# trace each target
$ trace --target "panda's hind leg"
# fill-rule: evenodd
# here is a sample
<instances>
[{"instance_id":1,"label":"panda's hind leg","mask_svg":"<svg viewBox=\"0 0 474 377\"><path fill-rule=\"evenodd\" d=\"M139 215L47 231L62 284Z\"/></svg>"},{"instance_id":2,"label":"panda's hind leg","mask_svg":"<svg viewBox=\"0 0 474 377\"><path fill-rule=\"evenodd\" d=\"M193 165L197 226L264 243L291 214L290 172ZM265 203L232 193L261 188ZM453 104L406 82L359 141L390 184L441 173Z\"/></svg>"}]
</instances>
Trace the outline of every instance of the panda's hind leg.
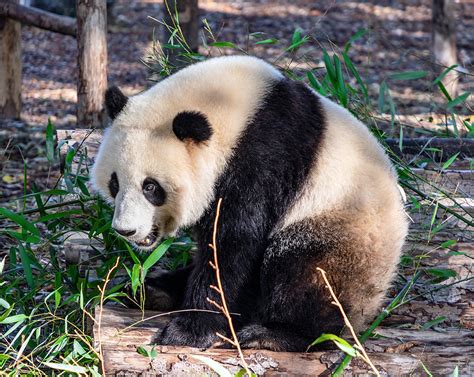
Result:
<instances>
[{"instance_id":1,"label":"panda's hind leg","mask_svg":"<svg viewBox=\"0 0 474 377\"><path fill-rule=\"evenodd\" d=\"M311 343L322 333L340 334L344 325L342 316L332 301L321 275L316 268L320 267L326 271L331 284L345 308L350 312L352 295L352 289L357 289L364 278L361 274L363 261L359 260L357 254L361 251L354 239L344 229L344 225L337 221L322 218L317 220L305 220L285 228L273 236L265 253L261 273L261 291L262 299L259 315L258 324L252 324L245 327L238 334L239 340L245 348L263 348L279 351L305 351Z\"/></svg>"}]
</instances>

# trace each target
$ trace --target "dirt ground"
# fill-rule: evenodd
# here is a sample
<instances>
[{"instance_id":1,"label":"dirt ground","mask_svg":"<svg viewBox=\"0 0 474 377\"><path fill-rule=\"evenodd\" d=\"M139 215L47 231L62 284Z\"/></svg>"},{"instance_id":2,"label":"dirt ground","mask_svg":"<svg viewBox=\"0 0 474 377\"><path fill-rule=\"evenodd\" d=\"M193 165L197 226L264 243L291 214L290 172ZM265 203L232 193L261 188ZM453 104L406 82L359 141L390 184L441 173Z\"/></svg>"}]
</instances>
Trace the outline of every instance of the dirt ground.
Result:
<instances>
[{"instance_id":1,"label":"dirt ground","mask_svg":"<svg viewBox=\"0 0 474 377\"><path fill-rule=\"evenodd\" d=\"M297 58L303 54L310 57L312 65L320 63L321 51L317 44L330 48L331 44L341 46L360 29L365 28L370 31L365 37L355 42L351 51L351 57L368 83L371 93L376 95L379 83L391 73L411 70L432 69L430 62L431 28L431 0L334 1L311 1L307 0L285 1L200 0L200 19L206 18L220 41L231 41L245 47L249 32L264 32L270 37L281 40L280 44L250 48L250 53L271 60L281 53L282 47L286 46L294 30L298 27L314 38L315 42L303 47L292 66L297 67L308 63ZM23 188L24 159L27 163L29 176L41 188L50 187L54 181L57 168L47 165L44 150L44 129L49 117L57 128L74 128L76 124L76 62L77 46L74 38L30 27L24 26L22 30L22 121L0 120L0 203L22 194ZM111 12L113 21L109 28L108 43L108 84L118 85L128 94L139 92L151 84L148 71L140 61L150 49L153 34L159 37L163 34L162 26L149 17L163 19L163 1L143 0L116 0ZM397 113L420 118L439 111L440 96L434 95L428 80L391 83L392 94L397 105ZM463 1L456 4L458 54L460 63L467 71L474 74L474 2ZM468 75L461 78L460 93L469 90L474 91L474 80Z\"/></svg>"},{"instance_id":2,"label":"dirt ground","mask_svg":"<svg viewBox=\"0 0 474 377\"><path fill-rule=\"evenodd\" d=\"M286 1L218 1L200 0L201 18L206 18L220 40L236 42L245 47L248 34L254 32L263 32L282 41L288 41L297 26L315 38L317 42L328 47L330 42L341 46L362 27L370 30L368 36L355 43L351 55L368 82L375 86L391 73L410 70L431 69L429 61L431 41L431 0L333 1L310 1L306 0ZM58 127L73 127L75 122L76 84L76 42L74 38L24 26L22 33L23 95L23 105L22 118L30 125L45 125L49 116ZM161 25L149 18L163 19L163 5L161 1L144 0L138 1L117 0L112 10L114 21L108 36L109 72L109 83L118 85L130 93L135 93L147 86L148 71L140 61L150 47L154 28L159 37L162 31ZM458 2L457 6L457 41L460 64L473 74L474 64L474 2ZM424 113L433 110L428 87L412 82L396 87L393 95L400 103L399 111L403 113ZM262 47L250 52L270 60L281 52L279 45ZM301 51L318 62L321 54L317 44L313 43ZM474 80L463 78L460 86L461 92L474 88Z\"/></svg>"},{"instance_id":3,"label":"dirt ground","mask_svg":"<svg viewBox=\"0 0 474 377\"><path fill-rule=\"evenodd\" d=\"M352 46L351 57L369 84L371 92L376 94L381 81L393 72L424 69L433 70L429 62L431 39L431 0L334 1L311 1L307 0L285 1L200 0L200 19L206 18L220 40L234 42L246 47L248 34L259 31L281 40L281 44L262 46L250 49L250 53L270 60L280 54L297 26L316 40L301 49L301 53L311 58L313 65L320 61L321 51L317 44L330 48L332 44L341 46L362 27L370 32ZM22 194L23 188L24 158L27 163L30 179L40 187L50 187L54 181L57 168L47 165L44 150L44 129L49 117L57 128L74 128L76 124L76 62L77 46L74 38L53 33L24 25L22 29L22 65L23 69L22 88L22 121L0 121L0 203ZM128 95L138 92L151 85L146 67L140 61L150 48L153 34L160 37L163 33L162 26L150 18L163 19L163 5L161 1L145 0L139 1L116 0L111 12L113 20L108 34L108 60L109 84L119 85ZM399 114L411 114L423 116L439 111L439 98L434 95L428 79L390 84ZM474 2L456 3L458 55L462 66L470 73L474 73ZM462 76L459 91L474 90L473 76ZM292 66L307 64L297 57Z\"/></svg>"}]
</instances>

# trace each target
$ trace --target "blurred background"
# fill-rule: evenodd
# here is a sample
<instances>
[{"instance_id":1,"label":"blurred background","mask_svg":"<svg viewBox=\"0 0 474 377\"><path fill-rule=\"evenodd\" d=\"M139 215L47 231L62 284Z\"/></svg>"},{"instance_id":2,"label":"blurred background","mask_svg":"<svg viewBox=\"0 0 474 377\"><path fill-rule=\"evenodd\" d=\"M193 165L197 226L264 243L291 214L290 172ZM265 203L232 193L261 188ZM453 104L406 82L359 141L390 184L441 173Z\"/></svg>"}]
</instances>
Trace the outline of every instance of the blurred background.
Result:
<instances>
[{"instance_id":1,"label":"blurred background","mask_svg":"<svg viewBox=\"0 0 474 377\"><path fill-rule=\"evenodd\" d=\"M306 68L320 64L322 55L321 45L330 51L333 46L342 46L360 30L365 29L367 33L352 44L351 57L372 92L377 94L380 83L392 73L403 71L426 70L432 71L433 37L432 0L328 1L297 0L293 1L223 1L199 0L197 21L199 25L197 41L200 46L206 37L202 22L205 18L219 41L228 41L236 44L250 53L271 61L279 56L291 40L294 31L298 28L312 39L292 57L291 68ZM72 127L76 124L77 76L77 44L75 38L24 25L21 30L22 54L22 120L31 125L45 125L49 117L59 127ZM154 32L157 40L165 41L165 29L157 20L162 20L167 13L162 1L108 0L107 4L108 28L107 40L108 54L108 82L119 86L131 95L147 87L150 71L139 61L149 53ZM466 72L473 73L474 45L474 1L461 0L452 2L457 62ZM425 114L436 110L429 81L396 82L390 87L400 115ZM75 0L31 0L31 5L69 16L75 16ZM259 45L248 43L249 33L263 32L266 38L277 38L279 43ZM458 93L474 90L472 76L462 75L459 79ZM225 50L218 53L240 53L239 51Z\"/></svg>"}]
</instances>

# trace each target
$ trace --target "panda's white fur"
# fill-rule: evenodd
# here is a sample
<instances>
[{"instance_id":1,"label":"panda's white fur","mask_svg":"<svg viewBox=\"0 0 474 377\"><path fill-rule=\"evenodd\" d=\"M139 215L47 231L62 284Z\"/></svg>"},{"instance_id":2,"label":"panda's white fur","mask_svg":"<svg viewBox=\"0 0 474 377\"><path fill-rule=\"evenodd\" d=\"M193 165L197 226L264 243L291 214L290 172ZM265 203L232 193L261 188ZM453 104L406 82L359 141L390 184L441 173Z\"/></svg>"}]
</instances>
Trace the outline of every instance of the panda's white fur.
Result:
<instances>
[{"instance_id":1,"label":"panda's white fur","mask_svg":"<svg viewBox=\"0 0 474 377\"><path fill-rule=\"evenodd\" d=\"M137 230L129 241L140 242L157 226L161 236L173 235L181 228L196 224L205 214L209 214L216 199L216 184L228 169L243 135L256 115L266 104L266 97L284 77L277 69L259 59L241 56L215 58L187 67L144 92L130 98L105 133L92 173L93 186L104 196L115 203L113 228ZM336 287L347 291L347 301L352 320L358 328L375 314L394 275L407 229L407 223L397 185L397 177L383 149L367 129L346 110L314 92L302 88L306 96L315 96L324 122L324 133L313 162L301 187L266 237L279 241L277 248L269 247L265 258L276 258L285 251L282 245L294 243L293 247L298 248L298 237L285 236L286 232L315 232L315 237L332 246L331 239L341 242L340 253L334 253L335 258L344 259L340 264L330 258L322 262L334 279L344 280L346 274L350 288ZM212 129L212 137L202 143L177 138L172 127L176 114L187 111L204 113ZM269 335L259 327L244 328L241 335L249 338L247 345L290 350L299 349L300 343L288 335ZM142 181L151 176L162 185L167 196L164 206L153 206L142 194ZM171 325L164 337L164 343L179 344L210 345L184 336L186 327L183 319ZM108 186L113 172L118 174L120 190L114 201L111 197ZM314 285L321 279L314 270ZM265 340L255 340L255 332ZM302 237L302 248L309 243ZM240 203L224 203L229 207ZM201 275L194 270L194 279ZM312 284L310 279L303 284ZM280 336L286 341L276 340Z\"/></svg>"},{"instance_id":2,"label":"panda's white fur","mask_svg":"<svg viewBox=\"0 0 474 377\"><path fill-rule=\"evenodd\" d=\"M179 228L195 224L213 197L213 184L223 169L240 134L257 110L273 82L283 77L281 73L260 59L249 57L231 56L193 65L175 74L146 91L129 98L126 106L114 122L113 127L106 130L92 173L92 182L97 191L111 200L108 188L111 173L120 170L124 178L120 184L124 188L117 199L113 225L118 228L134 228L139 230L133 239L139 240L145 238L151 230L154 217L158 219L162 236L174 234ZM214 136L205 147L183 144L172 134L171 123L178 112L199 109L206 115L214 130ZM170 195L170 200L166 206L156 209L145 200L139 189L140 183L146 175L155 175Z\"/></svg>"}]
</instances>

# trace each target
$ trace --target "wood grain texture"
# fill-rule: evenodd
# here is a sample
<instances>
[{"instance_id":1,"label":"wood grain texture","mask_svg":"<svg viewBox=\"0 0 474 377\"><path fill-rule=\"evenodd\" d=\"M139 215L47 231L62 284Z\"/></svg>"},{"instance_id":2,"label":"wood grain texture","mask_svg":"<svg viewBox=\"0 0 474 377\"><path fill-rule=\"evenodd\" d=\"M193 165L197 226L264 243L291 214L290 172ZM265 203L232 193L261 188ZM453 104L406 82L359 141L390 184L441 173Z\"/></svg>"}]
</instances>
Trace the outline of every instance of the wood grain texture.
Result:
<instances>
[{"instance_id":1,"label":"wood grain texture","mask_svg":"<svg viewBox=\"0 0 474 377\"><path fill-rule=\"evenodd\" d=\"M21 24L5 16L0 16L0 118L20 118L21 106ZM1 6L13 6L18 2L15 0L8 0L1 3Z\"/></svg>"},{"instance_id":2,"label":"wood grain texture","mask_svg":"<svg viewBox=\"0 0 474 377\"><path fill-rule=\"evenodd\" d=\"M432 5L432 39L435 64L441 64L441 67L435 67L439 74L447 68L457 63L456 30L456 21L455 7L456 5L454 0L433 0ZM456 70L452 70L446 75L442 81L452 98L456 98L458 89L457 84L458 75Z\"/></svg>"},{"instance_id":3,"label":"wood grain texture","mask_svg":"<svg viewBox=\"0 0 474 377\"><path fill-rule=\"evenodd\" d=\"M5 16L13 20L15 20L27 25L33 26L50 31L75 37L77 28L76 22L75 18L58 15L33 7L20 5L11 1L0 2L0 15Z\"/></svg>"},{"instance_id":4,"label":"wood grain texture","mask_svg":"<svg viewBox=\"0 0 474 377\"><path fill-rule=\"evenodd\" d=\"M104 107L104 98L107 87L107 29L106 0L77 0L77 21L78 61L78 69L79 73L78 84L77 119L79 127L84 128L103 127L107 120L107 118Z\"/></svg>"},{"instance_id":5,"label":"wood grain texture","mask_svg":"<svg viewBox=\"0 0 474 377\"><path fill-rule=\"evenodd\" d=\"M98 325L93 328L96 345L101 342L104 353L107 376L147 376L164 375L179 376L186 375L213 374L207 366L192 357L194 355L206 356L220 363L234 374L242 368L235 350L213 349L202 350L188 347L155 346L158 356L152 360L137 353L138 345L150 349L151 338L166 324L167 317L161 317L144 321L128 329L123 329L142 319L142 312L135 310L104 306L102 318L101 338L99 339ZM394 376L424 376L422 362L436 375L449 375L457 365L461 376L469 376L474 370L474 332L465 330L453 330L443 333L430 330L425 331L389 328L381 328L376 331L385 338L381 340L370 340L367 348L379 346L380 352L370 352L370 357L383 375ZM325 375L339 361L342 353L335 351L304 353L282 353L263 350L245 350L244 355L250 367L256 374L268 376L281 375ZM354 360L344 375L368 375L368 368L359 360ZM143 317L148 318L159 313L147 312ZM408 342L415 345L411 347L399 346Z\"/></svg>"}]
</instances>

